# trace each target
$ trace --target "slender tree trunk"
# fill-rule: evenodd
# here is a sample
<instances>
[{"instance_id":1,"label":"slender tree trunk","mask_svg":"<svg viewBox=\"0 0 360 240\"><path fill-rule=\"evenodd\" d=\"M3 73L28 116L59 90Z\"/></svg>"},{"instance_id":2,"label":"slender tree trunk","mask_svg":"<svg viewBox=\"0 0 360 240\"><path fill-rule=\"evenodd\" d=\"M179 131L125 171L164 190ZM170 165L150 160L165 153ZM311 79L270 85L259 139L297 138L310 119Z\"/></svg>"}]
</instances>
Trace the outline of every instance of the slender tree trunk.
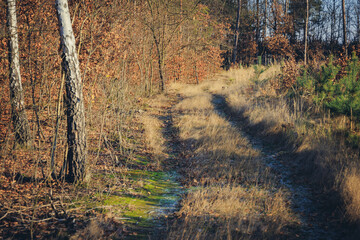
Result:
<instances>
[{"instance_id":1,"label":"slender tree trunk","mask_svg":"<svg viewBox=\"0 0 360 240\"><path fill-rule=\"evenodd\" d=\"M159 69L160 85L160 91L163 92L164 92L165 88L165 81L163 72L164 66L164 65L162 57L159 56L158 65L159 65Z\"/></svg>"},{"instance_id":2,"label":"slender tree trunk","mask_svg":"<svg viewBox=\"0 0 360 240\"><path fill-rule=\"evenodd\" d=\"M164 55L160 48L161 48L159 41L156 36L154 32L153 33L153 38L155 43L156 49L158 56L158 66L160 82L159 84L160 90L162 93L165 89L165 81L163 72L164 66L164 59L163 57Z\"/></svg>"},{"instance_id":3,"label":"slender tree trunk","mask_svg":"<svg viewBox=\"0 0 360 240\"><path fill-rule=\"evenodd\" d=\"M265 5L264 10L264 30L263 34L264 36L264 40L265 40L267 32L267 13L268 3L267 1L269 0L264 0L264 7Z\"/></svg>"},{"instance_id":4,"label":"slender tree trunk","mask_svg":"<svg viewBox=\"0 0 360 240\"><path fill-rule=\"evenodd\" d=\"M241 14L241 10L242 0L238 0L238 6L237 13L236 26L234 39L234 43L232 59L232 60L233 65L236 61L238 48L239 34L240 20Z\"/></svg>"},{"instance_id":5,"label":"slender tree trunk","mask_svg":"<svg viewBox=\"0 0 360 240\"><path fill-rule=\"evenodd\" d=\"M268 3L267 5L268 1L267 3L268 0L264 0L264 18L263 23L264 27L263 32L263 40L264 52L263 50L264 55L263 60L266 66L267 62L267 56L265 44L267 35L267 11Z\"/></svg>"},{"instance_id":6,"label":"slender tree trunk","mask_svg":"<svg viewBox=\"0 0 360 240\"><path fill-rule=\"evenodd\" d=\"M332 49L334 44L335 38L335 34L336 18L336 0L333 0L332 4L331 17L330 35L331 50Z\"/></svg>"},{"instance_id":7,"label":"slender tree trunk","mask_svg":"<svg viewBox=\"0 0 360 240\"><path fill-rule=\"evenodd\" d=\"M178 66L178 75L177 79L180 83L181 79L182 69L182 65L181 61L182 53L180 50L178 54L180 60ZM182 43L183 34L181 33L183 32L182 29L182 25L180 25L179 28L179 36L180 46L184 45ZM180 14L182 20L183 17L183 0L180 0Z\"/></svg>"},{"instance_id":8,"label":"slender tree trunk","mask_svg":"<svg viewBox=\"0 0 360 240\"><path fill-rule=\"evenodd\" d=\"M256 42L257 46L259 46L260 30L260 15L259 13L260 9L259 4L259 0L256 0Z\"/></svg>"},{"instance_id":9,"label":"slender tree trunk","mask_svg":"<svg viewBox=\"0 0 360 240\"><path fill-rule=\"evenodd\" d=\"M62 65L66 79L66 86L67 124L67 139L68 145L67 162L69 171L67 177L68 181L81 182L86 176L87 171L86 156L86 145L85 122L84 102L83 100L82 83L78 59L75 42L67 0L56 0L56 7L58 19L62 51Z\"/></svg>"},{"instance_id":10,"label":"slender tree trunk","mask_svg":"<svg viewBox=\"0 0 360 240\"><path fill-rule=\"evenodd\" d=\"M309 0L306 0L306 18L305 23L304 40L304 64L306 67L307 63L307 58L308 42L308 31L309 15Z\"/></svg>"},{"instance_id":11,"label":"slender tree trunk","mask_svg":"<svg viewBox=\"0 0 360 240\"><path fill-rule=\"evenodd\" d=\"M358 0L357 3L357 7L356 7L357 9L356 14L357 12L356 17L357 22L356 29L357 29L356 34L357 41L360 42L360 0Z\"/></svg>"},{"instance_id":12,"label":"slender tree trunk","mask_svg":"<svg viewBox=\"0 0 360 240\"><path fill-rule=\"evenodd\" d=\"M7 21L9 37L8 45L9 51L9 63L10 69L9 73L10 91L11 113L15 136L15 140L17 144L24 145L29 145L31 142L31 134L29 125L24 105L24 101L23 90L21 80L19 54L18 38L17 29L16 6L16 0L7 0Z\"/></svg>"},{"instance_id":13,"label":"slender tree trunk","mask_svg":"<svg viewBox=\"0 0 360 240\"><path fill-rule=\"evenodd\" d=\"M289 0L285 0L285 15L289 14L288 13L289 7Z\"/></svg>"},{"instance_id":14,"label":"slender tree trunk","mask_svg":"<svg viewBox=\"0 0 360 240\"><path fill-rule=\"evenodd\" d=\"M273 29L275 34L277 34L277 24L278 18L277 14L276 7L280 5L274 5L277 4L276 0L273 0L272 3L271 10L272 8L272 14L274 17L273 16L274 22L273 26L274 25Z\"/></svg>"},{"instance_id":15,"label":"slender tree trunk","mask_svg":"<svg viewBox=\"0 0 360 240\"><path fill-rule=\"evenodd\" d=\"M197 70L196 61L194 67L195 76L196 84L199 84L199 79Z\"/></svg>"},{"instance_id":16,"label":"slender tree trunk","mask_svg":"<svg viewBox=\"0 0 360 240\"><path fill-rule=\"evenodd\" d=\"M356 7L356 39L359 44L360 41L360 0L357 0Z\"/></svg>"},{"instance_id":17,"label":"slender tree trunk","mask_svg":"<svg viewBox=\"0 0 360 240\"><path fill-rule=\"evenodd\" d=\"M343 22L343 44L345 51L345 56L349 55L348 54L347 47L347 38L346 29L347 31L346 24L346 15L345 0L342 0L342 6Z\"/></svg>"}]
</instances>

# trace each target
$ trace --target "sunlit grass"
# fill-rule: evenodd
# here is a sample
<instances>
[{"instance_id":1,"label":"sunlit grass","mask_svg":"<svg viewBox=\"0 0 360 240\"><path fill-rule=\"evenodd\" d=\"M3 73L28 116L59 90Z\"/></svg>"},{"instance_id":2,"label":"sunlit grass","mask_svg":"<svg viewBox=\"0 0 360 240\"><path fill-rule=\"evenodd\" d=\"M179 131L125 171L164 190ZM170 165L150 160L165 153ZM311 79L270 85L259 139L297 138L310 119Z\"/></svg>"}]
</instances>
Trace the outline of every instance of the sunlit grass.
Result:
<instances>
[{"instance_id":1,"label":"sunlit grass","mask_svg":"<svg viewBox=\"0 0 360 240\"><path fill-rule=\"evenodd\" d=\"M226 82L227 76L217 82L211 81L195 86L176 87L184 99L173 108L181 114L175 119L176 126L179 130L179 137L186 145L191 156L187 159L187 167L183 173L189 186L197 186L190 191L181 202L181 209L175 214L180 218L170 227L169 239L234 239L266 238L271 238L285 234L288 227L297 225L299 221L288 205L286 193L281 189L275 188L275 181L266 166L259 152L253 149L249 142L226 118L216 111L211 93L227 92L229 86L242 83L250 85L245 79L254 75L252 70L241 69L245 75L237 78L235 72L226 73L235 78Z\"/></svg>"}]
</instances>

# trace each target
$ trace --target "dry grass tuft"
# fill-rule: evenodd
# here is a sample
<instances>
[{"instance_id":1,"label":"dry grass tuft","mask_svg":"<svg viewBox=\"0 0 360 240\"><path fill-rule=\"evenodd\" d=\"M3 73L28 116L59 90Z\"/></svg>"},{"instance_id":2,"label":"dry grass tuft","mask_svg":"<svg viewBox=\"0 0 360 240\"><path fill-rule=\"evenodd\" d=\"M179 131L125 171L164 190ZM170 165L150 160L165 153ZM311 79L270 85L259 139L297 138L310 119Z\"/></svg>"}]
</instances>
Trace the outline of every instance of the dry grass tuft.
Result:
<instances>
[{"instance_id":1,"label":"dry grass tuft","mask_svg":"<svg viewBox=\"0 0 360 240\"><path fill-rule=\"evenodd\" d=\"M191 97L203 94L204 93L200 87L199 86L201 85L180 85L180 87L179 84L173 86L178 86L178 92L184 97Z\"/></svg>"},{"instance_id":2,"label":"dry grass tuft","mask_svg":"<svg viewBox=\"0 0 360 240\"><path fill-rule=\"evenodd\" d=\"M85 239L94 240L99 239L104 237L104 232L103 228L98 220L93 219L95 220L91 220L87 227L82 230L78 231L75 235L70 238L71 239L73 240L78 239Z\"/></svg>"},{"instance_id":3,"label":"dry grass tuft","mask_svg":"<svg viewBox=\"0 0 360 240\"><path fill-rule=\"evenodd\" d=\"M164 126L162 122L158 119L152 116L145 114L141 117L145 134L145 138L147 145L152 151L156 160L160 163L165 157L166 159L165 148L166 148L165 144L165 140L162 135L161 130Z\"/></svg>"},{"instance_id":4,"label":"dry grass tuft","mask_svg":"<svg viewBox=\"0 0 360 240\"><path fill-rule=\"evenodd\" d=\"M180 133L180 137L183 141L188 143L196 154L191 160L192 167L188 169L186 174L200 182L205 183L209 183L228 180L235 181L246 181L250 179L254 180L257 179L259 171L265 172L259 156L259 152L250 147L248 141L244 138L225 120L213 112L201 114L197 113L193 115L185 115L180 117L177 123Z\"/></svg>"},{"instance_id":5,"label":"dry grass tuft","mask_svg":"<svg viewBox=\"0 0 360 240\"><path fill-rule=\"evenodd\" d=\"M343 185L343 194L346 204L347 215L349 216L350 220L355 221L359 221L360 219L360 188L359 190L360 182L360 174L359 174L355 172L353 172L345 174Z\"/></svg>"},{"instance_id":6,"label":"dry grass tuft","mask_svg":"<svg viewBox=\"0 0 360 240\"><path fill-rule=\"evenodd\" d=\"M294 220L287 206L284 196L278 192L274 194L268 191L258 187L248 188L244 188L240 186L217 186L200 189L189 193L187 197L183 202L183 206L179 213L180 216L186 216L182 221L178 221L172 228L169 239L266 239L271 239L278 235L284 230L284 227Z\"/></svg>"},{"instance_id":7,"label":"dry grass tuft","mask_svg":"<svg viewBox=\"0 0 360 240\"><path fill-rule=\"evenodd\" d=\"M259 81L269 80L272 79L280 74L281 74L281 65L279 64L275 64L271 65L259 76Z\"/></svg>"},{"instance_id":8,"label":"dry grass tuft","mask_svg":"<svg viewBox=\"0 0 360 240\"><path fill-rule=\"evenodd\" d=\"M241 80L230 85L221 93L226 96L229 107L235 112L240 113L246 118L248 118L251 125L257 126L262 129L266 129L267 134L277 132L285 125L294 125L295 119L293 115L289 110L286 100L282 98L278 98L271 100L263 97L273 96L273 91L270 90L269 79L278 75L280 70L280 65L272 65L260 75L256 83L252 82L250 78L245 79L242 74L244 70L233 70L232 74L239 75Z\"/></svg>"},{"instance_id":9,"label":"dry grass tuft","mask_svg":"<svg viewBox=\"0 0 360 240\"><path fill-rule=\"evenodd\" d=\"M87 226L83 229L78 230L74 235L70 237L71 240L80 239L96 240L99 239L120 239L124 238L123 231L124 226L115 218L110 214L106 214L106 215L99 217L95 219L91 219ZM70 236L66 236L67 239Z\"/></svg>"},{"instance_id":10,"label":"dry grass tuft","mask_svg":"<svg viewBox=\"0 0 360 240\"><path fill-rule=\"evenodd\" d=\"M159 168L162 161L168 156L166 153L166 141L164 138L164 133L162 132L165 126L163 122L159 118L158 113L162 111L166 107L168 103L168 99L165 95L161 94L149 100L150 111L143 113L140 117L141 121L143 125L146 145L150 149L155 161L156 166L155 167Z\"/></svg>"},{"instance_id":11,"label":"dry grass tuft","mask_svg":"<svg viewBox=\"0 0 360 240\"><path fill-rule=\"evenodd\" d=\"M164 107L164 106L168 100L168 99L164 94L161 94L157 95L151 99L149 99L149 104L153 109L160 108Z\"/></svg>"},{"instance_id":12,"label":"dry grass tuft","mask_svg":"<svg viewBox=\"0 0 360 240\"><path fill-rule=\"evenodd\" d=\"M208 111L213 109L213 105L211 103L211 95L206 93L202 93L194 96L190 96L182 101L178 104L176 105L175 110L182 111L180 112L189 111Z\"/></svg>"},{"instance_id":13,"label":"dry grass tuft","mask_svg":"<svg viewBox=\"0 0 360 240\"><path fill-rule=\"evenodd\" d=\"M253 68L241 68L237 69L231 69L223 74L226 76L228 82L229 81L235 83L236 85L241 84L241 85L248 84L249 80L253 78L255 76L255 72Z\"/></svg>"}]
</instances>

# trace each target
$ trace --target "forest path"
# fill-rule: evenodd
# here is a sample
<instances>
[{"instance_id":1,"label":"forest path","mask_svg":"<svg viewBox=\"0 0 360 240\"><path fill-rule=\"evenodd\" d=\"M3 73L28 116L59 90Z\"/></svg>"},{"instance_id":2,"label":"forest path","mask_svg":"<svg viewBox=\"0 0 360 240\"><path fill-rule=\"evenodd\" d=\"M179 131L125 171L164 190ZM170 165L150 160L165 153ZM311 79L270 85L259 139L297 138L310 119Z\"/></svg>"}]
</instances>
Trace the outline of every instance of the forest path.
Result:
<instances>
[{"instance_id":1,"label":"forest path","mask_svg":"<svg viewBox=\"0 0 360 240\"><path fill-rule=\"evenodd\" d=\"M149 239L217 239L226 237L236 239L342 239L343 233L340 226L335 226L338 222L323 205L323 196L311 186L305 174L301 172L301 163L293 160L293 153L285 148L269 144L247 129L244 117L232 110L222 92L226 87L221 86L219 91L210 91L209 85L201 86L183 86L158 97L148 106L147 115L158 120L160 125L158 138L163 138L161 143L153 143L162 146L160 161L162 171L177 177L170 179L180 186L166 193L172 201L161 201L155 212L159 219L152 229L144 230Z\"/></svg>"},{"instance_id":2,"label":"forest path","mask_svg":"<svg viewBox=\"0 0 360 240\"><path fill-rule=\"evenodd\" d=\"M134 238L129 236L127 239L158 239L165 234L167 227L167 217L178 209L178 204L184 191L179 181L181 177L178 173L181 151L181 145L178 139L178 134L176 129L173 125L173 118L175 114L173 111L173 106L177 104L181 98L179 95L172 91L159 95L155 96L149 101L145 111L142 115L146 141L149 149L152 149L152 160L153 170L161 172L164 176L162 180L166 183L164 184L161 182L153 184L156 186L162 188L157 184L166 185L164 191L161 195L161 199L157 205L153 209L151 215L154 220L150 227L141 229L142 235Z\"/></svg>"},{"instance_id":3,"label":"forest path","mask_svg":"<svg viewBox=\"0 0 360 240\"><path fill-rule=\"evenodd\" d=\"M153 232L151 239L255 239L342 239L343 233L341 226L336 226L337 222L323 204L323 195L315 190L317 186L310 186L307 175L301 172L301 163L293 160L293 153L285 147L271 145L247 129L245 118L233 110L227 101L226 84L215 86L216 82L210 82L198 85L185 85L177 86L162 100L168 104L156 117L164 123L162 134L166 141L166 151L169 155L164 162L164 166L177 171L180 175L180 181L184 189L178 204L173 213L169 212L160 229Z\"/></svg>"},{"instance_id":4,"label":"forest path","mask_svg":"<svg viewBox=\"0 0 360 240\"><path fill-rule=\"evenodd\" d=\"M246 129L246 124L242 119L244 118L233 111L228 104L225 97L214 93L212 102L218 114L229 121L231 125L238 129L249 141L254 149L259 150L266 164L274 175L277 182L277 187L282 189L289 194L289 202L292 209L301 221L300 225L299 232L294 232L294 238L305 239L342 239L342 233L336 225L336 221L329 219L328 212L321 204L305 175L298 171L302 168L297 161L292 161L292 153L278 146L272 146L263 141L248 129Z\"/></svg>"}]
</instances>

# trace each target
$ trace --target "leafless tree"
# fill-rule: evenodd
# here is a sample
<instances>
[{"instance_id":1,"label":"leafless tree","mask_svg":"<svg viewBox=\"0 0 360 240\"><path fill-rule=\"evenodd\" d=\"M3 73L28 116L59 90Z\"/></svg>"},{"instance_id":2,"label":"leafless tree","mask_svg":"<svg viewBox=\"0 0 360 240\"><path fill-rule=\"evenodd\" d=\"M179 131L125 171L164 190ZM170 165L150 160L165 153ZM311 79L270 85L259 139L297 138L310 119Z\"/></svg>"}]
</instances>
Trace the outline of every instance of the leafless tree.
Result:
<instances>
[{"instance_id":1,"label":"leafless tree","mask_svg":"<svg viewBox=\"0 0 360 240\"><path fill-rule=\"evenodd\" d=\"M306 0L306 18L305 23L304 40L304 64L306 67L307 63L307 58L308 42L308 33L309 17L309 0Z\"/></svg>"},{"instance_id":2,"label":"leafless tree","mask_svg":"<svg viewBox=\"0 0 360 240\"><path fill-rule=\"evenodd\" d=\"M236 26L234 39L234 43L232 59L232 60L233 65L236 61L238 48L239 34L240 22L241 12L242 4L242 0L238 0L237 17L236 22Z\"/></svg>"},{"instance_id":3,"label":"leafless tree","mask_svg":"<svg viewBox=\"0 0 360 240\"><path fill-rule=\"evenodd\" d=\"M346 57L348 55L347 52L347 35L346 30L347 32L346 21L346 15L345 0L342 0L342 9L343 25L343 45L345 49L345 53Z\"/></svg>"}]
</instances>

